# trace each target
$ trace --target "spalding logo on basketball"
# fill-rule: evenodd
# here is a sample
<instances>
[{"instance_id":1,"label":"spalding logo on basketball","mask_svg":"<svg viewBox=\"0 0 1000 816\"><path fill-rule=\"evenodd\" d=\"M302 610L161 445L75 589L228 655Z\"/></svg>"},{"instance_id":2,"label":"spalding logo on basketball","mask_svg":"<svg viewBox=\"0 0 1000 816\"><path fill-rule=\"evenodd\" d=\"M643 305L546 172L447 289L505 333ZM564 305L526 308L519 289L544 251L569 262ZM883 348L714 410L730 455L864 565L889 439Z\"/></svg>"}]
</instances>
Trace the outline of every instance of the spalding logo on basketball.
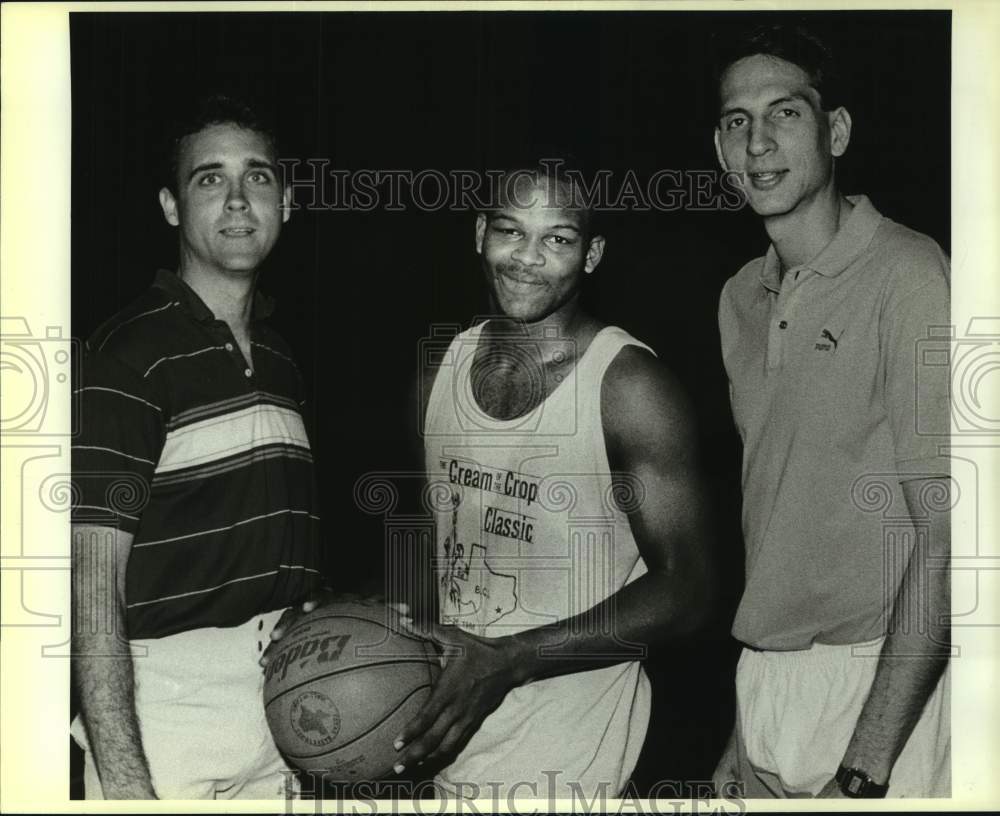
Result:
<instances>
[{"instance_id":1,"label":"spalding logo on basketball","mask_svg":"<svg viewBox=\"0 0 1000 816\"><path fill-rule=\"evenodd\" d=\"M264 700L267 720L277 745L291 763L307 771L322 772L330 782L376 780L391 775L400 754L391 743L422 706L440 670L437 653L432 643L388 626L396 612L383 606L340 602L326 606L302 617L280 640L265 672Z\"/></svg>"}]
</instances>

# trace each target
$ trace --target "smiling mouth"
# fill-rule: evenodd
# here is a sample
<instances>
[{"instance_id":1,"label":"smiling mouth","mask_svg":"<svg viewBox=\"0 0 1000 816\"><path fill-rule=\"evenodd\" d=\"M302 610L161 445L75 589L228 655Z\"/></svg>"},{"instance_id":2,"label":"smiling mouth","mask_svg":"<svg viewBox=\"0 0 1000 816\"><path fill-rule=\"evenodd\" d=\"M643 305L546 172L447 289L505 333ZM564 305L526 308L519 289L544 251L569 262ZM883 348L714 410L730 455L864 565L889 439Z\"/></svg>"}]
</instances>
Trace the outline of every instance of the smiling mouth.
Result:
<instances>
[{"instance_id":1,"label":"smiling mouth","mask_svg":"<svg viewBox=\"0 0 1000 816\"><path fill-rule=\"evenodd\" d=\"M219 231L221 234L228 237L247 237L255 232L254 228L244 227L235 228L227 228Z\"/></svg>"},{"instance_id":2,"label":"smiling mouth","mask_svg":"<svg viewBox=\"0 0 1000 816\"><path fill-rule=\"evenodd\" d=\"M777 185L783 178L788 170L778 170L774 171L760 171L746 173L753 187L760 190L769 189Z\"/></svg>"},{"instance_id":3,"label":"smiling mouth","mask_svg":"<svg viewBox=\"0 0 1000 816\"><path fill-rule=\"evenodd\" d=\"M505 287L515 292L526 292L542 285L541 281L535 278L524 278L513 275L503 270L498 270L496 275Z\"/></svg>"}]
</instances>

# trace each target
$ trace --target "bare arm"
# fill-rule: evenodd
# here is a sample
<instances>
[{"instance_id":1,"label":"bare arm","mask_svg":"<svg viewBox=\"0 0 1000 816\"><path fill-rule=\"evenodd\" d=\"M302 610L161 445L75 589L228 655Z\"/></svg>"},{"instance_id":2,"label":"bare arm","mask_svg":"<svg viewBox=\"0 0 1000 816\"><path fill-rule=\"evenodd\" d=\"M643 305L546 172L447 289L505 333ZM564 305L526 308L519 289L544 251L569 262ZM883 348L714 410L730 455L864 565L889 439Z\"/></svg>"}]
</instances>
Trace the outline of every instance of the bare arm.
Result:
<instances>
[{"instance_id":1,"label":"bare arm","mask_svg":"<svg viewBox=\"0 0 1000 816\"><path fill-rule=\"evenodd\" d=\"M873 683L842 761L844 767L856 767L868 773L877 783L884 784L890 779L892 769L915 726L947 663L950 649L950 572L948 568L950 553L950 522L948 513L928 510L921 498L929 490L939 492L933 504L946 507L950 502L936 500L949 495L949 481L943 478L930 481L925 479L902 482L903 491L911 518L929 523L929 537L926 549L914 548L893 604L889 632L883 646Z\"/></svg>"},{"instance_id":2,"label":"bare arm","mask_svg":"<svg viewBox=\"0 0 1000 816\"><path fill-rule=\"evenodd\" d=\"M642 486L643 500L628 508L630 527L649 572L591 609L556 624L500 638L479 638L454 627L432 626L429 633L446 649L446 666L432 696L421 713L401 734L401 741L408 746L399 759L403 767L423 759L438 760L453 754L513 687L536 679L637 659L636 648L691 634L707 621L714 593L707 503L696 464L695 438L690 411L676 383L651 355L629 347L618 356L607 373L602 390L602 411L610 468L627 474Z\"/></svg>"},{"instance_id":3,"label":"bare arm","mask_svg":"<svg viewBox=\"0 0 1000 816\"><path fill-rule=\"evenodd\" d=\"M947 663L950 647L950 574L947 567L950 554L950 480L940 475L949 464L939 454L948 437L951 417L949 367L928 365L924 354L915 354L933 327L950 324L947 260L936 245L924 243L921 255L907 260L905 274L890 291L878 333L885 362L885 400L897 461L907 462L906 469L920 471L927 476L911 475L901 484L909 515L916 525L928 528L927 544L914 549L893 602L888 631L870 691L841 764L866 771L877 783L885 783ZM939 352L948 352L947 340L934 343ZM916 432L919 405L922 431Z\"/></svg>"},{"instance_id":4,"label":"bare arm","mask_svg":"<svg viewBox=\"0 0 1000 816\"><path fill-rule=\"evenodd\" d=\"M519 682L624 660L623 644L652 645L694 633L706 623L713 606L715 583L711 567L711 538L708 505L697 460L694 424L688 404L677 383L656 360L636 347L626 347L609 368L602 391L602 414L611 471L629 475L629 480L640 486L642 500L627 508L630 528L649 572L582 615L562 621L558 626L535 629L513 636ZM613 619L611 631L592 625L596 621ZM579 655L599 655L581 663Z\"/></svg>"},{"instance_id":5,"label":"bare arm","mask_svg":"<svg viewBox=\"0 0 1000 816\"><path fill-rule=\"evenodd\" d=\"M82 716L105 799L157 799L142 745L135 707L133 667L125 623L125 570L134 536L108 527L73 525L72 594L76 619L73 635L73 649Z\"/></svg>"}]
</instances>

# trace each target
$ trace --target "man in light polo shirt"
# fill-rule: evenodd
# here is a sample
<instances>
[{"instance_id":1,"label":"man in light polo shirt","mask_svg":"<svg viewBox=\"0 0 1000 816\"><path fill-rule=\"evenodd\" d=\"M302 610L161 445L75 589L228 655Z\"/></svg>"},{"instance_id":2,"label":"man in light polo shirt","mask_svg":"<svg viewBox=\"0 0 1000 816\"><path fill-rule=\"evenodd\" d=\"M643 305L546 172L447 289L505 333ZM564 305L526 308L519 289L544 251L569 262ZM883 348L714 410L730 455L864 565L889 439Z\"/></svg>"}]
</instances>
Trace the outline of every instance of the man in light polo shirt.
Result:
<instances>
[{"instance_id":1,"label":"man in light polo shirt","mask_svg":"<svg viewBox=\"0 0 1000 816\"><path fill-rule=\"evenodd\" d=\"M747 263L724 287L719 314L723 356L730 383L733 414L743 441L743 523L746 551L746 585L732 631L745 646L737 672L737 722L715 775L717 787L742 782L748 797L853 796L949 796L950 788L948 693L949 529L949 465L941 450L949 430L947 367L918 367L920 343L949 322L949 262L933 240L884 218L864 195L845 197L837 188L834 167L849 145L852 119L837 97L835 68L824 44L802 29L774 27L749 32L720 60L720 114L714 139L723 168L740 173L745 193L772 241L766 256Z\"/></svg>"},{"instance_id":2,"label":"man in light polo shirt","mask_svg":"<svg viewBox=\"0 0 1000 816\"><path fill-rule=\"evenodd\" d=\"M98 329L88 341L78 389L81 431L73 446L74 493L73 522L74 670L81 711L71 732L86 753L84 779L86 798L127 799L278 798L286 791L287 768L273 742L263 713L261 655L282 611L305 600L320 583L320 557L312 457L302 416L303 380L284 341L262 321L271 307L255 290L259 272L289 215L290 191L278 178L274 138L252 111L228 98L212 97L176 133L171 171L159 196L165 220L179 231L179 270L159 272L151 288Z\"/></svg>"}]
</instances>

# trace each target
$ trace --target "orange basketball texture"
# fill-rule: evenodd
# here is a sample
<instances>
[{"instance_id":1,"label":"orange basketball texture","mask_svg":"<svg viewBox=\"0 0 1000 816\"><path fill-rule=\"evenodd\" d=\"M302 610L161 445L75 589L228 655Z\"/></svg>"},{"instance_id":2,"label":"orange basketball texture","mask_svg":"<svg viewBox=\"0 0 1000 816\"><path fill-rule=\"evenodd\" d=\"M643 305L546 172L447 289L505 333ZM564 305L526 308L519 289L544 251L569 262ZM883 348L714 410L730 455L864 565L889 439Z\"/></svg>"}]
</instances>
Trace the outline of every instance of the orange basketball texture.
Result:
<instances>
[{"instance_id":1,"label":"orange basketball texture","mask_svg":"<svg viewBox=\"0 0 1000 816\"><path fill-rule=\"evenodd\" d=\"M328 605L303 616L280 640L265 671L264 701L267 720L276 743L289 762L306 771L324 772L328 782L375 780L391 775L399 756L392 743L404 727L420 709L440 671L437 653L432 643L389 627L388 623L396 613L386 607L346 602Z\"/></svg>"}]
</instances>

